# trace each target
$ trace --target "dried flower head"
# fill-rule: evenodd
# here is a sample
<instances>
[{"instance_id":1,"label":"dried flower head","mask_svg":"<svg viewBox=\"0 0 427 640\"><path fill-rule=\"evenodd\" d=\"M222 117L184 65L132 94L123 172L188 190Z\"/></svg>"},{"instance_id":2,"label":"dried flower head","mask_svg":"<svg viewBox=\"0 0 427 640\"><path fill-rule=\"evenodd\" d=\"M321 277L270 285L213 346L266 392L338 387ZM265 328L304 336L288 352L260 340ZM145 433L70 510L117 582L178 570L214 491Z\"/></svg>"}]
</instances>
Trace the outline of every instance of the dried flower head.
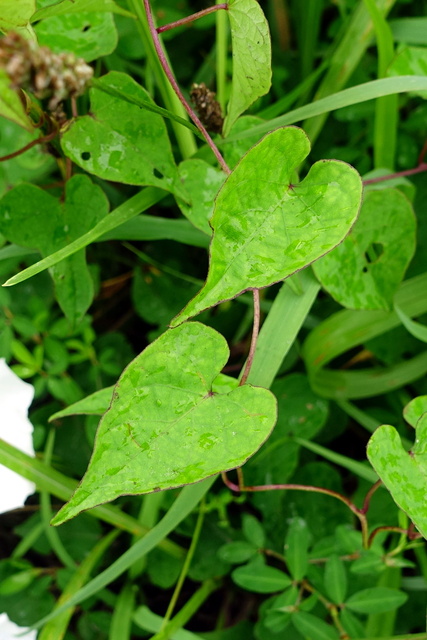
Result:
<instances>
[{"instance_id":1,"label":"dried flower head","mask_svg":"<svg viewBox=\"0 0 427 640\"><path fill-rule=\"evenodd\" d=\"M207 130L216 133L221 133L223 125L223 119L219 102L215 98L215 93L208 89L204 82L199 84L193 84L190 94L191 100L195 107L200 119L205 126Z\"/></svg>"},{"instance_id":2,"label":"dried flower head","mask_svg":"<svg viewBox=\"0 0 427 640\"><path fill-rule=\"evenodd\" d=\"M69 53L54 54L48 47L39 47L37 43L25 39L17 33L10 33L0 40L0 68L4 69L11 80L11 87L15 89L22 89L30 91L39 99L49 99L48 109L53 112L63 100L81 95L85 90L93 75L93 69L82 60Z\"/></svg>"}]
</instances>

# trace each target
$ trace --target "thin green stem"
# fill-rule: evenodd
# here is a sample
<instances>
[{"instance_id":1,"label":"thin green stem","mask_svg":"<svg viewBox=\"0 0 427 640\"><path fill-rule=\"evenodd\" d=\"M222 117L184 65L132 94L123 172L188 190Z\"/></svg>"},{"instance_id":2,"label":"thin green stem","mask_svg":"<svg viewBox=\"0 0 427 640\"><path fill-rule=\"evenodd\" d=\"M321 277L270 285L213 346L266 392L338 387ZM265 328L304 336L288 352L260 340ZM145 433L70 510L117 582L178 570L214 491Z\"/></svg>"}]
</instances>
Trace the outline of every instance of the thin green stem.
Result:
<instances>
[{"instance_id":1,"label":"thin green stem","mask_svg":"<svg viewBox=\"0 0 427 640\"><path fill-rule=\"evenodd\" d=\"M74 570L76 568L76 564L63 545L58 532L55 528L50 526L50 521L53 517L49 493L45 490L40 490L40 501L42 521L44 526L44 532L52 548L52 549L64 566ZM44 460L47 465L50 465L52 457L55 438L55 430L52 428L49 432L44 453Z\"/></svg>"},{"instance_id":2,"label":"thin green stem","mask_svg":"<svg viewBox=\"0 0 427 640\"><path fill-rule=\"evenodd\" d=\"M213 591L217 590L221 585L220 581L206 580L187 602L179 612L166 626L163 630L152 636L151 640L168 640L173 637L175 633L185 625L194 615Z\"/></svg>"},{"instance_id":3,"label":"thin green stem","mask_svg":"<svg viewBox=\"0 0 427 640\"><path fill-rule=\"evenodd\" d=\"M191 543L173 593L163 620L162 626L159 632L162 632L165 628L172 615L174 609L178 600L183 585L188 573L200 536L205 515L205 499L203 498L199 506L199 512Z\"/></svg>"},{"instance_id":4,"label":"thin green stem","mask_svg":"<svg viewBox=\"0 0 427 640\"><path fill-rule=\"evenodd\" d=\"M231 173L229 168L214 142L204 126L187 101L181 91L176 81L164 52L154 23L149 0L143 0L148 24L152 39L159 61L168 80L179 100L202 134L224 172L228 175Z\"/></svg>"},{"instance_id":5,"label":"thin green stem","mask_svg":"<svg viewBox=\"0 0 427 640\"><path fill-rule=\"evenodd\" d=\"M225 114L226 100L227 74L228 33L228 24L226 12L219 11L216 15L216 96L224 115Z\"/></svg>"},{"instance_id":6,"label":"thin green stem","mask_svg":"<svg viewBox=\"0 0 427 640\"><path fill-rule=\"evenodd\" d=\"M213 12L224 9L227 10L229 5L226 3L222 3L215 6L212 6L181 19L157 28L156 30L159 34L177 27L185 25L190 23Z\"/></svg>"}]
</instances>

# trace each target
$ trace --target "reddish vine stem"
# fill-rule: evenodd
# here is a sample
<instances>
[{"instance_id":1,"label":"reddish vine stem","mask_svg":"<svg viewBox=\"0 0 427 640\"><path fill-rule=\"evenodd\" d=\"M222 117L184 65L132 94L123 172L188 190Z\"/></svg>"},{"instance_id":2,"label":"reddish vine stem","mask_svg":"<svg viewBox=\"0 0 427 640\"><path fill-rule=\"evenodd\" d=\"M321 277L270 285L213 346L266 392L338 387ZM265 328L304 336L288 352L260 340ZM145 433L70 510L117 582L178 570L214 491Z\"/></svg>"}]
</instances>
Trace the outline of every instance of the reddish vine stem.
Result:
<instances>
[{"instance_id":1,"label":"reddish vine stem","mask_svg":"<svg viewBox=\"0 0 427 640\"><path fill-rule=\"evenodd\" d=\"M251 342L250 348L243 374L240 381L239 386L241 386L245 384L249 375L252 366L257 343L259 333L260 321L260 304L259 289L253 289L254 318Z\"/></svg>"},{"instance_id":2,"label":"reddish vine stem","mask_svg":"<svg viewBox=\"0 0 427 640\"><path fill-rule=\"evenodd\" d=\"M153 19L149 0L143 0L149 28L160 63L171 85L180 101L186 110L188 114L202 134L215 156L224 172L228 175L232 173L206 129L185 98L180 89L174 77L163 50Z\"/></svg>"},{"instance_id":3,"label":"reddish vine stem","mask_svg":"<svg viewBox=\"0 0 427 640\"><path fill-rule=\"evenodd\" d=\"M6 161L14 158L22 154L31 148L39 144L47 143L54 139L57 135L58 131L56 128L55 130L45 136L43 136L32 141L20 149L14 152L0 158L0 162Z\"/></svg>"},{"instance_id":4,"label":"reddish vine stem","mask_svg":"<svg viewBox=\"0 0 427 640\"><path fill-rule=\"evenodd\" d=\"M222 472L222 478L225 485L231 490L235 492L256 492L276 490L292 490L308 492L319 493L335 498L344 503L358 519L360 523L364 548L369 548L368 525L365 513L347 498L338 492L328 489L309 485L289 484L278 484L251 486L241 486L229 480L225 472ZM239 477L239 483L241 482Z\"/></svg>"},{"instance_id":5,"label":"reddish vine stem","mask_svg":"<svg viewBox=\"0 0 427 640\"><path fill-rule=\"evenodd\" d=\"M216 11L221 10L228 10L228 3L222 3L208 8L195 13L191 15L171 23L156 28L157 33L161 33L183 25L188 24L204 16Z\"/></svg>"},{"instance_id":6,"label":"reddish vine stem","mask_svg":"<svg viewBox=\"0 0 427 640\"><path fill-rule=\"evenodd\" d=\"M408 176L427 171L427 163L421 162L418 166L414 168L374 178L362 181L364 185L374 184L380 182L390 180L395 178Z\"/></svg>"},{"instance_id":7,"label":"reddish vine stem","mask_svg":"<svg viewBox=\"0 0 427 640\"><path fill-rule=\"evenodd\" d=\"M382 482L381 480L378 480L369 490L366 495L364 501L363 506L361 510L360 509L361 513L366 514L369 508L371 499L373 495L380 486L381 486Z\"/></svg>"},{"instance_id":8,"label":"reddish vine stem","mask_svg":"<svg viewBox=\"0 0 427 640\"><path fill-rule=\"evenodd\" d=\"M371 546L374 539L377 534L383 531L386 531L406 534L410 538L408 539L412 540L423 537L420 533L416 532L411 532L409 528L407 529L395 526L381 526L373 530L370 535L368 541L369 546Z\"/></svg>"}]
</instances>

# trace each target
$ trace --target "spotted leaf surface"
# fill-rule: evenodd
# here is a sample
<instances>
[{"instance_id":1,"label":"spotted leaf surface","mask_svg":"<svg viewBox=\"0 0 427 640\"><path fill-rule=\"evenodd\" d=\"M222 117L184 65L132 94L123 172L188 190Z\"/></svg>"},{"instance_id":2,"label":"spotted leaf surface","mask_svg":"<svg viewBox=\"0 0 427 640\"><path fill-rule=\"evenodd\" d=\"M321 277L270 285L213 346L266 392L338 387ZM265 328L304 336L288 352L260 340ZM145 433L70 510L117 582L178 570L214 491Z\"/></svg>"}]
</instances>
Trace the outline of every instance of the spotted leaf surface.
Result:
<instances>
[{"instance_id":1,"label":"spotted leaf surface","mask_svg":"<svg viewBox=\"0 0 427 640\"><path fill-rule=\"evenodd\" d=\"M94 88L90 90L91 104L91 114L76 119L62 136L61 144L65 154L86 171L104 179L129 184L138 185L157 186L166 190L173 190L177 177L176 167L163 117ZM129 76L119 72L111 72L98 81L107 88L111 88L140 101L151 102L151 99L144 89Z\"/></svg>"},{"instance_id":2,"label":"spotted leaf surface","mask_svg":"<svg viewBox=\"0 0 427 640\"><path fill-rule=\"evenodd\" d=\"M172 322L174 327L205 309L238 295L247 289L266 287L285 278L306 266L332 249L344 239L357 217L361 198L362 186L360 177L354 168L340 161L326 160L315 163L301 183L296 182L295 171L308 155L310 147L306 133L295 127L283 127L267 135L245 155L228 178L218 194L211 223L214 233L210 249L210 264L206 284L199 293Z\"/></svg>"},{"instance_id":3,"label":"spotted leaf surface","mask_svg":"<svg viewBox=\"0 0 427 640\"><path fill-rule=\"evenodd\" d=\"M378 191L372 191L366 194L358 220L351 232L338 247L325 256L314 265L315 274L325 289L343 306L355 309L391 309L393 298L415 251L416 241L416 228L415 217L410 203L400 191L393 189L383 189Z\"/></svg>"},{"instance_id":4,"label":"spotted leaf surface","mask_svg":"<svg viewBox=\"0 0 427 640\"><path fill-rule=\"evenodd\" d=\"M427 517L426 504L427 482L427 414L424 414L419 420L416 427L416 439L411 451L407 452L403 447L398 431L390 425L383 425L376 430L369 440L367 452L369 460L397 504L409 517L423 536L427 539Z\"/></svg>"},{"instance_id":5,"label":"spotted leaf surface","mask_svg":"<svg viewBox=\"0 0 427 640\"><path fill-rule=\"evenodd\" d=\"M71 499L54 518L53 524L59 524L84 510L126 494L141 494L197 482L220 471L242 465L266 440L276 421L276 400L268 390L245 385L223 393L213 391L213 383L230 356L226 340L213 329L199 323L188 323L176 329L168 331L145 349L124 371L115 388L111 405L99 424L93 455L85 476Z\"/></svg>"},{"instance_id":6,"label":"spotted leaf surface","mask_svg":"<svg viewBox=\"0 0 427 640\"><path fill-rule=\"evenodd\" d=\"M223 134L227 135L236 119L258 98L268 92L271 84L271 43L268 23L257 0L229 0L227 13L229 17L231 30L233 58L233 79L230 98L227 109L227 115L224 123Z\"/></svg>"}]
</instances>

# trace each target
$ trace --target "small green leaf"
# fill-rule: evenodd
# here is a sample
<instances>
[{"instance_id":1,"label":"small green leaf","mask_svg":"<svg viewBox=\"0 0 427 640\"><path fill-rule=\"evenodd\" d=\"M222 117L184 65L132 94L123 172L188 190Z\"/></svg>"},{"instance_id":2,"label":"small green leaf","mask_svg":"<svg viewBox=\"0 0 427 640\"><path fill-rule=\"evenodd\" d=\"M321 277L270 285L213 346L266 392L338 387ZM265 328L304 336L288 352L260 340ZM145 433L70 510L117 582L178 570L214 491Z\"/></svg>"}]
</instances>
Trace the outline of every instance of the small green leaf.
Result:
<instances>
[{"instance_id":1,"label":"small green leaf","mask_svg":"<svg viewBox=\"0 0 427 640\"><path fill-rule=\"evenodd\" d=\"M29 131L33 131L33 125L26 113L22 103L16 91L10 88L11 81L4 69L0 69L0 115L14 122Z\"/></svg>"},{"instance_id":2,"label":"small green leaf","mask_svg":"<svg viewBox=\"0 0 427 640\"><path fill-rule=\"evenodd\" d=\"M344 608L340 613L340 620L342 625L347 632L351 637L358 638L366 638L365 630L365 626L361 623L357 617L352 614L349 610Z\"/></svg>"},{"instance_id":3,"label":"small green leaf","mask_svg":"<svg viewBox=\"0 0 427 640\"><path fill-rule=\"evenodd\" d=\"M29 37L34 38L34 33L29 22L32 15L36 9L36 0L19 0L18 2L15 0L1 0L0 27L0 31L7 33L10 31L18 32L25 37Z\"/></svg>"},{"instance_id":4,"label":"small green leaf","mask_svg":"<svg viewBox=\"0 0 427 640\"><path fill-rule=\"evenodd\" d=\"M303 636L305 640L339 640L339 635L336 629L326 623L318 617L303 611L299 611L292 615L292 622L295 627Z\"/></svg>"},{"instance_id":5,"label":"small green leaf","mask_svg":"<svg viewBox=\"0 0 427 640\"><path fill-rule=\"evenodd\" d=\"M315 273L324 288L343 306L356 309L390 309L394 295L414 254L416 242L416 230L415 219L411 204L400 191L392 189L384 189L380 191L372 191L366 194L359 217L353 229L340 245L313 265Z\"/></svg>"},{"instance_id":6,"label":"small green leaf","mask_svg":"<svg viewBox=\"0 0 427 640\"><path fill-rule=\"evenodd\" d=\"M408 76L410 75L427 76L427 47L410 47L404 46L399 52L387 70L387 75L392 76ZM427 91L415 91L412 93L425 99L427 96Z\"/></svg>"},{"instance_id":7,"label":"small green leaf","mask_svg":"<svg viewBox=\"0 0 427 640\"><path fill-rule=\"evenodd\" d=\"M292 576L295 581L299 581L305 577L308 566L308 549L311 536L306 523L302 518L292 518L286 538L285 550L285 554L287 565Z\"/></svg>"},{"instance_id":8,"label":"small green leaf","mask_svg":"<svg viewBox=\"0 0 427 640\"><path fill-rule=\"evenodd\" d=\"M229 0L227 13L230 20L233 56L233 78L231 93L223 129L224 136L228 135L232 125L241 114L259 97L268 92L271 84L271 44L268 23L257 0Z\"/></svg>"},{"instance_id":9,"label":"small green leaf","mask_svg":"<svg viewBox=\"0 0 427 640\"><path fill-rule=\"evenodd\" d=\"M352 595L345 603L346 608L359 613L371 614L372 613L380 613L394 610L403 605L408 598L407 594L399 590L385 587L373 587L358 592Z\"/></svg>"},{"instance_id":10,"label":"small green leaf","mask_svg":"<svg viewBox=\"0 0 427 640\"><path fill-rule=\"evenodd\" d=\"M86 62L90 62L100 57L112 53L117 45L118 36L113 17L111 13L99 12L91 12L89 13L73 13L53 16L42 20L35 25L35 30L39 44L48 47L56 53L69 52L80 58L83 58Z\"/></svg>"},{"instance_id":11,"label":"small green leaf","mask_svg":"<svg viewBox=\"0 0 427 640\"><path fill-rule=\"evenodd\" d=\"M427 395L423 395L415 398L408 403L405 407L403 411L403 415L405 419L411 426L415 428L418 421L424 413L427 413Z\"/></svg>"},{"instance_id":12,"label":"small green leaf","mask_svg":"<svg viewBox=\"0 0 427 640\"><path fill-rule=\"evenodd\" d=\"M408 453L403 447L398 432L393 426L383 425L376 430L368 442L367 454L369 460L397 504L409 517L423 536L427 539L427 516L425 506L425 498L427 479L426 447L427 443L427 413L417 422L415 443L412 452Z\"/></svg>"},{"instance_id":13,"label":"small green leaf","mask_svg":"<svg viewBox=\"0 0 427 640\"><path fill-rule=\"evenodd\" d=\"M234 297L248 289L266 287L285 278L303 268L335 247L346 235L357 217L362 187L360 178L355 169L342 162L329 160L321 161L312 166L307 176L301 183L295 184L294 174L309 152L309 141L303 130L293 127L285 127L268 134L244 156L218 193L211 223L214 233L210 249L210 265L206 284L199 293L172 322L170 326L176 326L207 308Z\"/></svg>"},{"instance_id":14,"label":"small green leaf","mask_svg":"<svg viewBox=\"0 0 427 640\"><path fill-rule=\"evenodd\" d=\"M212 230L209 221L212 216L214 207L214 201L217 194L225 179L225 173L219 170L200 159L190 159L181 162L178 168L180 179L189 196L189 202L187 203L179 199L177 202L182 212L194 226L211 236Z\"/></svg>"},{"instance_id":15,"label":"small green leaf","mask_svg":"<svg viewBox=\"0 0 427 640\"><path fill-rule=\"evenodd\" d=\"M55 413L49 418L49 422L65 417L75 415L103 415L107 410L110 405L114 387L112 386L100 390L73 404L62 410Z\"/></svg>"},{"instance_id":16,"label":"small green leaf","mask_svg":"<svg viewBox=\"0 0 427 640\"><path fill-rule=\"evenodd\" d=\"M248 564L236 569L232 572L232 579L237 585L249 591L260 593L273 593L284 589L292 584L291 579L284 572L272 567L266 566L262 557L258 556Z\"/></svg>"},{"instance_id":17,"label":"small green leaf","mask_svg":"<svg viewBox=\"0 0 427 640\"><path fill-rule=\"evenodd\" d=\"M61 143L64 153L83 169L104 179L128 184L156 186L166 190L174 190L179 194L183 191L179 187L176 168L166 127L162 117L157 114L115 97L93 87L90 91L91 104L90 115L77 118L62 136ZM98 80L96 84L110 87L142 101L153 102L147 92L128 75L113 71Z\"/></svg>"},{"instance_id":18,"label":"small green leaf","mask_svg":"<svg viewBox=\"0 0 427 640\"><path fill-rule=\"evenodd\" d=\"M258 519L253 516L249 514L244 514L243 518L242 529L244 535L248 541L252 543L256 548L260 549L264 547L265 543L265 535L264 530L261 524Z\"/></svg>"},{"instance_id":19,"label":"small green leaf","mask_svg":"<svg viewBox=\"0 0 427 640\"><path fill-rule=\"evenodd\" d=\"M345 600L347 589L347 576L343 561L335 554L329 558L325 568L324 584L328 595L335 604L341 604Z\"/></svg>"},{"instance_id":20,"label":"small green leaf","mask_svg":"<svg viewBox=\"0 0 427 640\"><path fill-rule=\"evenodd\" d=\"M313 392L306 376L302 374L296 373L275 380L271 388L277 398L279 411L277 424L274 435L275 437L294 436L311 439L323 428L328 416L328 401L318 396Z\"/></svg>"},{"instance_id":21,"label":"small green leaf","mask_svg":"<svg viewBox=\"0 0 427 640\"><path fill-rule=\"evenodd\" d=\"M29 569L29 570L17 572L9 576L0 582L0 596L9 596L13 594L17 593L27 588L34 580L40 572L39 570L35 569Z\"/></svg>"},{"instance_id":22,"label":"small green leaf","mask_svg":"<svg viewBox=\"0 0 427 640\"><path fill-rule=\"evenodd\" d=\"M239 564L247 561L256 554L257 548L251 543L243 541L233 541L235 542L227 543L219 548L218 553L219 558L223 561L232 564Z\"/></svg>"},{"instance_id":23,"label":"small green leaf","mask_svg":"<svg viewBox=\"0 0 427 640\"><path fill-rule=\"evenodd\" d=\"M76 175L66 183L65 202L59 200L40 188L29 184L22 184L9 191L0 201L0 232L4 234L8 240L22 246L37 248L43 256L48 256L67 245L93 227L108 214L108 202L101 188L93 184L87 176ZM79 322L93 300L93 282L87 267L84 249L54 266L51 272L55 284L58 303L72 324Z\"/></svg>"},{"instance_id":24,"label":"small green leaf","mask_svg":"<svg viewBox=\"0 0 427 640\"><path fill-rule=\"evenodd\" d=\"M268 436L276 420L276 400L269 391L247 385L238 387L229 393L217 394L212 391L212 383L227 361L229 352L225 339L213 329L198 323L188 323L175 330L169 330L144 350L124 371L116 386L110 408L102 419L97 433L94 451L87 472L69 503L62 508L52 522L58 524L87 509L125 494L135 495L197 482L220 471L240 466L258 449Z\"/></svg>"}]
</instances>

